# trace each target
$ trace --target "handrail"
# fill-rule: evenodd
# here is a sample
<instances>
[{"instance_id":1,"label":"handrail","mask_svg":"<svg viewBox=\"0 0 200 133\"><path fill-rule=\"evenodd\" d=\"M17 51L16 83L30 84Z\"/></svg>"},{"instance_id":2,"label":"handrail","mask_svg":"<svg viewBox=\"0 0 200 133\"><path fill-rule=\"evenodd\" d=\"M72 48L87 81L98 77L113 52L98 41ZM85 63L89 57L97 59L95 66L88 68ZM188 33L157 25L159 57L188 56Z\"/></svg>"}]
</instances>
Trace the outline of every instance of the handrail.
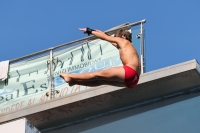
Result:
<instances>
[{"instance_id":1,"label":"handrail","mask_svg":"<svg viewBox=\"0 0 200 133\"><path fill-rule=\"evenodd\" d=\"M89 36L87 37L73 41L72 41L68 43L62 44L58 46L46 49L35 53L31 54L18 58L11 60L9 61L12 63L23 59L28 58L32 56L33 56L47 52L53 50L66 46L80 42L93 39L94 39L98 38L94 36ZM127 23L123 26L117 26L113 28L111 28L110 30L104 31L108 34L111 34L119 29L124 29L132 27L138 25L142 23L145 23L146 21L146 19L143 19L143 20L136 22L135 22L131 24Z\"/></svg>"}]
</instances>

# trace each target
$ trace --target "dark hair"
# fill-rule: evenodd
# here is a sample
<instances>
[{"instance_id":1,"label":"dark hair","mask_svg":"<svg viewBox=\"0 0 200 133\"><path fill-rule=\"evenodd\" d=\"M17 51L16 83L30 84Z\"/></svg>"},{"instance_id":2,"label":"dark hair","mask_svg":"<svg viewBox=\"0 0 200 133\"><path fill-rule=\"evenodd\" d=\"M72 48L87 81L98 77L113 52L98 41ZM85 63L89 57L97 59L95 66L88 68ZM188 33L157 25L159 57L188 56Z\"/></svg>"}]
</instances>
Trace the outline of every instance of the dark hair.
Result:
<instances>
[{"instance_id":1,"label":"dark hair","mask_svg":"<svg viewBox=\"0 0 200 133\"><path fill-rule=\"evenodd\" d=\"M124 36L126 39L127 40L131 42L132 42L132 33L131 33L127 30L121 29L117 31L114 36L116 37L120 37Z\"/></svg>"}]
</instances>

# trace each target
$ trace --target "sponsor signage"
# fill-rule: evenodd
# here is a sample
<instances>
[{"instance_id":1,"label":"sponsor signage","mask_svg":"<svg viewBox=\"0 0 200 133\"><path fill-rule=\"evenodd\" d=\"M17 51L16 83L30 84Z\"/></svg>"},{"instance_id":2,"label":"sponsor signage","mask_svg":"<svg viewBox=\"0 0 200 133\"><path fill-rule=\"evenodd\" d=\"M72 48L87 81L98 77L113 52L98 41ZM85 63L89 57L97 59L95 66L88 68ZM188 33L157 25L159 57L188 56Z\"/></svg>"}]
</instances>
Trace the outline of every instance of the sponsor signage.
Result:
<instances>
[{"instance_id":1,"label":"sponsor signage","mask_svg":"<svg viewBox=\"0 0 200 133\"><path fill-rule=\"evenodd\" d=\"M98 39L76 46L75 46L58 51L53 53L53 78L52 89L60 91L52 96L52 98L56 98L70 95L76 93L91 89L90 87L77 85L69 86L59 75L62 73L78 73L91 72L106 69L111 67L118 66L122 65L119 55L118 49L108 42L100 39ZM8 80L4 81L0 81L0 114L8 113L14 111L37 104L42 103L50 99L50 98L46 96L46 93L50 91L50 74L50 65L46 62L50 59L50 55L45 56L41 57L11 65L9 69L9 76ZM136 42L132 41L137 50L139 49L139 44L137 39ZM132 35L135 36L136 32Z\"/></svg>"},{"instance_id":2,"label":"sponsor signage","mask_svg":"<svg viewBox=\"0 0 200 133\"><path fill-rule=\"evenodd\" d=\"M37 104L44 102L48 100L46 93L49 92L49 85L50 79L49 74L50 68L48 64L46 63L49 59L49 55L38 58L9 66L10 68L9 73L9 77L7 81L0 81L0 114L6 113ZM54 59L59 58L53 61L53 89L59 90L59 93L54 96L54 98L59 97L66 96L72 94L89 89L89 87L76 85L70 87L63 79L59 77L60 73L77 73L90 72L104 69L115 66L121 65L121 61L119 57L119 53L117 49L108 42L98 39L83 45L77 46L59 51L54 53Z\"/></svg>"}]
</instances>

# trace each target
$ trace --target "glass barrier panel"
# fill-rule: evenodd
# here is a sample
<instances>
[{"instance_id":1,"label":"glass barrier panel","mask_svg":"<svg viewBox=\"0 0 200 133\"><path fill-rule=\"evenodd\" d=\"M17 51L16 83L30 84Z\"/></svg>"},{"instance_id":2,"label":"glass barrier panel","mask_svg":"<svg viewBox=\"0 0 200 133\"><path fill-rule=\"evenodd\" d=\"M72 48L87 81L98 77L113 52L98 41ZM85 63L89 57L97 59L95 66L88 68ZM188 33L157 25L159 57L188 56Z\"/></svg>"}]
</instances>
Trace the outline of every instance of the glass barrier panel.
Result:
<instances>
[{"instance_id":1,"label":"glass barrier panel","mask_svg":"<svg viewBox=\"0 0 200 133\"><path fill-rule=\"evenodd\" d=\"M141 49L140 42L140 38L141 40L140 35L140 28L138 29L132 29L132 43L136 49L138 53L139 58L141 58L141 55L140 57L141 53L140 47Z\"/></svg>"},{"instance_id":2,"label":"glass barrier panel","mask_svg":"<svg viewBox=\"0 0 200 133\"><path fill-rule=\"evenodd\" d=\"M6 113L8 113L14 111L40 103L44 102L49 98L46 96L46 92L48 92L48 84L49 68L47 62L48 59L49 61L49 55L47 55L42 57L17 63L10 65L9 69L8 78L8 79L4 81L0 81L0 115Z\"/></svg>"},{"instance_id":3,"label":"glass barrier panel","mask_svg":"<svg viewBox=\"0 0 200 133\"><path fill-rule=\"evenodd\" d=\"M106 41L99 39L97 39L84 44L83 44L63 50L54 53L54 58L58 58L58 60L54 65L54 77L53 88L60 91L60 93L55 97L60 97L65 96L76 93L86 90L90 89L89 87L76 85L70 87L62 78L59 77L60 73L75 73L92 72L94 71L106 69L114 66L118 66L122 65L122 63L119 56L119 51L113 45Z\"/></svg>"}]
</instances>

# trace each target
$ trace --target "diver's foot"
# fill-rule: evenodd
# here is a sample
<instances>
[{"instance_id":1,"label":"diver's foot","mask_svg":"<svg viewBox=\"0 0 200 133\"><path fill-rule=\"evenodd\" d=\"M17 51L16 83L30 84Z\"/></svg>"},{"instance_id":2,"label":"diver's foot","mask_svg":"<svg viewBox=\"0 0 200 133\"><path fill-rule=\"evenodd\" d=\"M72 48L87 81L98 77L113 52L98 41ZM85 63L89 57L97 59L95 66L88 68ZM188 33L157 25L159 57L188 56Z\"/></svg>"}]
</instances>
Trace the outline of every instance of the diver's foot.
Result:
<instances>
[{"instance_id":1,"label":"diver's foot","mask_svg":"<svg viewBox=\"0 0 200 133\"><path fill-rule=\"evenodd\" d=\"M62 78L69 84L70 83L72 79L70 78L70 74L66 73L61 73L60 76Z\"/></svg>"}]
</instances>

